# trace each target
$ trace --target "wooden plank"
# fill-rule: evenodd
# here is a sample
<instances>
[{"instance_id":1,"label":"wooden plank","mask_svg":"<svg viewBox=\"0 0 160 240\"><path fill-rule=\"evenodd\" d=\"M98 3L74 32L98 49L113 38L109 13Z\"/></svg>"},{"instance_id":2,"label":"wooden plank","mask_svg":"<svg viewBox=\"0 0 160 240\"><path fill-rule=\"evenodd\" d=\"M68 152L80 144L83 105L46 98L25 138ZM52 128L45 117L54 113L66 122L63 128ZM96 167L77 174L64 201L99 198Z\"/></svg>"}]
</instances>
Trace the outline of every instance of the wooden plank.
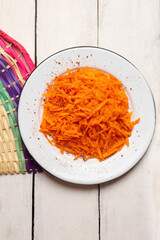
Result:
<instances>
[{"instance_id":1,"label":"wooden plank","mask_svg":"<svg viewBox=\"0 0 160 240\"><path fill-rule=\"evenodd\" d=\"M15 1L5 0L1 0L0 5L0 21L1 29L3 30L22 44L26 49L29 53L32 59L34 59L34 52L35 46L34 42L35 42L34 38L35 18L35 5L34 1L31 0L25 1L16 0L16 3Z\"/></svg>"},{"instance_id":2,"label":"wooden plank","mask_svg":"<svg viewBox=\"0 0 160 240\"><path fill-rule=\"evenodd\" d=\"M160 147L159 149L160 136L159 132L160 128L160 109L159 105L160 97L160 70L159 66L160 62L160 52L159 43L160 39L159 16L159 1L143 0L133 0L129 1L125 0L120 1L112 0L100 0L99 13L100 17L99 26L99 40L100 46L113 50L121 54L135 64L145 76L153 92L157 108L157 123L155 135L151 145L147 153L138 165L130 172L116 181L106 184L101 187L101 240L108 239L113 240L117 239L134 240L144 240L160 239L160 176L159 172L160 166Z\"/></svg>"},{"instance_id":3,"label":"wooden plank","mask_svg":"<svg viewBox=\"0 0 160 240\"><path fill-rule=\"evenodd\" d=\"M91 187L87 187L69 184L63 182L52 177L45 173L36 175L35 182L35 239L43 239L49 240L55 238L58 240L70 239L83 240L81 239L94 240L98 240L98 197L97 186ZM97 12L96 5L96 1L77 1L66 0L53 1L49 0L45 1L39 1L38 2L37 20L38 18L37 27L37 43L38 49L37 53L38 59L38 63L48 56L59 50L69 47L79 45L96 45L96 16Z\"/></svg>"},{"instance_id":4,"label":"wooden plank","mask_svg":"<svg viewBox=\"0 0 160 240\"><path fill-rule=\"evenodd\" d=\"M1 225L0 230L0 238L5 240L22 239L26 240L31 239L32 219L32 175L27 174L25 175L20 174L18 175L12 175L0 176L0 221ZM34 2L31 0L25 1L17 0L17 1L1 0L0 7L0 17L1 29L7 33L18 41L23 44L33 59L34 53Z\"/></svg>"},{"instance_id":5,"label":"wooden plank","mask_svg":"<svg viewBox=\"0 0 160 240\"><path fill-rule=\"evenodd\" d=\"M46 173L36 175L35 194L35 239L40 239L40 236L42 239L51 240L55 235L57 240L69 239L74 240L74 239L81 240L85 239L90 240L98 240L98 207L97 186L88 187L84 186L73 185L68 183L65 183L52 177Z\"/></svg>"},{"instance_id":6,"label":"wooden plank","mask_svg":"<svg viewBox=\"0 0 160 240\"><path fill-rule=\"evenodd\" d=\"M76 0L74 1L70 0L64 1L66 0L55 1L57 0L47 0L46 2L38 0L38 21L37 25L38 37L38 63L40 62L50 55L58 51L66 48L75 46L80 45L97 45L97 1L95 0L86 1L84 0L80 1Z\"/></svg>"}]
</instances>

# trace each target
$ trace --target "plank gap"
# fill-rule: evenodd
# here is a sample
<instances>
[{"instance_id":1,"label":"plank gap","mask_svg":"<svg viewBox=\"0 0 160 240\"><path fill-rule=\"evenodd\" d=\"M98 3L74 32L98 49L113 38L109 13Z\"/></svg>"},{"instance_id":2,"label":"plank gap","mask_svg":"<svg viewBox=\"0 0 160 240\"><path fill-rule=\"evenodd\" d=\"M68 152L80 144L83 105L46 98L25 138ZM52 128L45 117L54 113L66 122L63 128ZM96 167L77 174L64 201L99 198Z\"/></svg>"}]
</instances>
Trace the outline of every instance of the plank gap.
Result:
<instances>
[{"instance_id":1,"label":"plank gap","mask_svg":"<svg viewBox=\"0 0 160 240\"><path fill-rule=\"evenodd\" d=\"M100 184L98 184L98 228L99 236L99 240L101 240L101 212L100 199Z\"/></svg>"},{"instance_id":2,"label":"plank gap","mask_svg":"<svg viewBox=\"0 0 160 240\"><path fill-rule=\"evenodd\" d=\"M35 0L35 66L37 66L37 0Z\"/></svg>"},{"instance_id":3,"label":"plank gap","mask_svg":"<svg viewBox=\"0 0 160 240\"><path fill-rule=\"evenodd\" d=\"M33 173L32 180L32 240L34 240L34 227L35 213L35 173Z\"/></svg>"},{"instance_id":4,"label":"plank gap","mask_svg":"<svg viewBox=\"0 0 160 240\"><path fill-rule=\"evenodd\" d=\"M34 234L35 218L35 173L33 173L32 182L32 240L34 240ZM37 64L37 0L35 0L35 30L34 28L35 32L34 36L35 40L34 38L35 42L34 40L35 48L35 67Z\"/></svg>"},{"instance_id":5,"label":"plank gap","mask_svg":"<svg viewBox=\"0 0 160 240\"><path fill-rule=\"evenodd\" d=\"M99 46L99 0L97 0L97 46Z\"/></svg>"}]
</instances>

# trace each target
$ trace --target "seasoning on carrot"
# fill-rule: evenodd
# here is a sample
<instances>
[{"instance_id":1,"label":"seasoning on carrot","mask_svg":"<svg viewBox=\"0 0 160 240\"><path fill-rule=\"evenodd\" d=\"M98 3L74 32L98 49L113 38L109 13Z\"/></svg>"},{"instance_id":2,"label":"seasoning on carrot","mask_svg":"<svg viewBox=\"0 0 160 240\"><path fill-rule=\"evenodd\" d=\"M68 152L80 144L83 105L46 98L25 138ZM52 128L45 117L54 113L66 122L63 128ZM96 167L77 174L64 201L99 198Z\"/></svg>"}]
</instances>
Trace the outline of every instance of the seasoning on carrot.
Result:
<instances>
[{"instance_id":1,"label":"seasoning on carrot","mask_svg":"<svg viewBox=\"0 0 160 240\"><path fill-rule=\"evenodd\" d=\"M101 161L117 152L121 150L125 144L129 146L129 138L134 125L140 121L140 117L136 121L131 121L132 112L129 112L128 98L121 82L112 75L96 69L86 67L71 72L68 68L66 74L56 77L50 85L48 83L48 91L44 94L43 115L40 130L47 138L49 142L59 148L62 154L65 151L75 155L75 161L78 157L82 156L85 161L90 158L94 157Z\"/></svg>"}]
</instances>

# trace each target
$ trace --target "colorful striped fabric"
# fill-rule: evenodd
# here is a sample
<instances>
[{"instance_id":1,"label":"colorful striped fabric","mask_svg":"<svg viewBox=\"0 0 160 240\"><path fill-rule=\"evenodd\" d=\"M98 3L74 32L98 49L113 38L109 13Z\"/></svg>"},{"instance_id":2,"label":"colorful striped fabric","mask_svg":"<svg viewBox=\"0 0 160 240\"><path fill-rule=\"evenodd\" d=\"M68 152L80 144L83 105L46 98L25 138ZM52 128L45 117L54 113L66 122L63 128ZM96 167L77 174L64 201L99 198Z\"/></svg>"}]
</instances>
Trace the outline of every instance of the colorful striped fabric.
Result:
<instances>
[{"instance_id":1,"label":"colorful striped fabric","mask_svg":"<svg viewBox=\"0 0 160 240\"><path fill-rule=\"evenodd\" d=\"M24 145L22 140L20 134L17 122L17 111L19 100L20 95L24 84L33 70L35 69L35 66L31 59L29 55L26 51L23 46L16 41L1 30L0 31L0 117L1 115L0 122L0 174L9 174L31 172L40 172L41 169L36 162L32 159Z\"/></svg>"}]
</instances>

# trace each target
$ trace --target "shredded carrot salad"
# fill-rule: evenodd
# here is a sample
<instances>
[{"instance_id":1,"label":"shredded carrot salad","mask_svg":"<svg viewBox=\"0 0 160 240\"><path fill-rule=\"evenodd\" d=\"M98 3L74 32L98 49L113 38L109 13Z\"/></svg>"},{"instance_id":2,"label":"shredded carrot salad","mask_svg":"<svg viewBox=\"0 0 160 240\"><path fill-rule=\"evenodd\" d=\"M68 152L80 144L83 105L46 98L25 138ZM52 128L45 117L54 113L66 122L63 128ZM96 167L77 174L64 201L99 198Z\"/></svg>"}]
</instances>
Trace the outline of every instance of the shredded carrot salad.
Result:
<instances>
[{"instance_id":1,"label":"shredded carrot salad","mask_svg":"<svg viewBox=\"0 0 160 240\"><path fill-rule=\"evenodd\" d=\"M140 121L140 117L136 121L131 121L132 112L129 112L129 107L128 98L121 82L112 75L96 69L87 67L73 71L67 70L67 74L61 75L55 78L53 82L48 87L48 91L44 94L43 117L40 127L40 132L44 133L49 142L59 148L62 154L66 151L75 155L75 160L81 156L83 157L84 161L94 157L101 161L122 149L125 144L129 146L129 138L134 125Z\"/></svg>"}]
</instances>

